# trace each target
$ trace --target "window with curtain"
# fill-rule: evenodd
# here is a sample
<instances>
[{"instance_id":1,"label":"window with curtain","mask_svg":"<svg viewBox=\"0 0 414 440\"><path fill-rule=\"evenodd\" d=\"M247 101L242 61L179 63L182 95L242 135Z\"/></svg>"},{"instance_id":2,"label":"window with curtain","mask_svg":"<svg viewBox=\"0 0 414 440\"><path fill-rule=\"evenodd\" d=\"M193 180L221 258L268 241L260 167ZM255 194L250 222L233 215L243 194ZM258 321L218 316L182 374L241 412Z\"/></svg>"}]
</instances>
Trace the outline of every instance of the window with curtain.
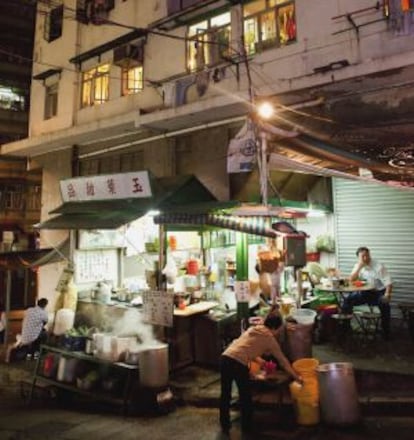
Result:
<instances>
[{"instance_id":1,"label":"window with curtain","mask_svg":"<svg viewBox=\"0 0 414 440\"><path fill-rule=\"evenodd\" d=\"M85 107L103 103L109 100L109 76L110 64L105 64L82 73L82 93L81 106Z\"/></svg>"},{"instance_id":2,"label":"window with curtain","mask_svg":"<svg viewBox=\"0 0 414 440\"><path fill-rule=\"evenodd\" d=\"M244 26L244 38L246 50L248 54L253 54L259 52L268 48L275 47L296 41L296 30L295 1L289 0L255 0L243 5Z\"/></svg>"},{"instance_id":3,"label":"window with curtain","mask_svg":"<svg viewBox=\"0 0 414 440\"><path fill-rule=\"evenodd\" d=\"M143 90L143 66L138 66L129 68L127 67L122 69L122 95L126 95L135 94Z\"/></svg>"},{"instance_id":4,"label":"window with curtain","mask_svg":"<svg viewBox=\"0 0 414 440\"><path fill-rule=\"evenodd\" d=\"M223 58L230 55L229 45L230 41L230 34L231 30L230 23L231 19L230 12L224 12L189 26L187 36L189 40L187 48L187 67L189 71L195 71L203 69L206 65L210 66L218 64Z\"/></svg>"}]
</instances>

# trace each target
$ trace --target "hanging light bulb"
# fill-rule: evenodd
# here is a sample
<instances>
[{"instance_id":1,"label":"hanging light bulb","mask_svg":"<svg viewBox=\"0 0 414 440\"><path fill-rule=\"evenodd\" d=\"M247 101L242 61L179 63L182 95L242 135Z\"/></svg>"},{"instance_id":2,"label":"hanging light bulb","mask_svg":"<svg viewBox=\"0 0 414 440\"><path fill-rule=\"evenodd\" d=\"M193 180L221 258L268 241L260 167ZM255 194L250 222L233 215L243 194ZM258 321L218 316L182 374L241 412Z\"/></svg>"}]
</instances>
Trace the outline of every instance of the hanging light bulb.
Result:
<instances>
[{"instance_id":1,"label":"hanging light bulb","mask_svg":"<svg viewBox=\"0 0 414 440\"><path fill-rule=\"evenodd\" d=\"M262 103L258 105L257 110L258 115L262 118L265 119L269 119L273 116L274 112L274 109L272 105L268 102L262 102Z\"/></svg>"}]
</instances>

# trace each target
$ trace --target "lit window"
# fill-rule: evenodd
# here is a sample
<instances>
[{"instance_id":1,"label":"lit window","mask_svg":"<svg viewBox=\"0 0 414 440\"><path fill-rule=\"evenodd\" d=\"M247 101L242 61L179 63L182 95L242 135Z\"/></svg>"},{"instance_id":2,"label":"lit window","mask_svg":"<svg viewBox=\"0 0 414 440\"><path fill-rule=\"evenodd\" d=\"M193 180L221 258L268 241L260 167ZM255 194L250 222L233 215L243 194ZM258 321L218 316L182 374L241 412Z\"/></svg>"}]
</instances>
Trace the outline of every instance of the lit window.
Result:
<instances>
[{"instance_id":1,"label":"lit window","mask_svg":"<svg viewBox=\"0 0 414 440\"><path fill-rule=\"evenodd\" d=\"M194 71L202 69L207 65L211 66L220 63L223 57L229 57L230 30L231 32L230 23L231 19L230 12L226 12L189 26L187 35L189 39L194 40L188 42L187 57L187 66L190 71Z\"/></svg>"},{"instance_id":2,"label":"lit window","mask_svg":"<svg viewBox=\"0 0 414 440\"><path fill-rule=\"evenodd\" d=\"M127 68L122 69L122 94L125 95L134 94L139 92L143 90L143 69L142 65L137 67Z\"/></svg>"},{"instance_id":3,"label":"lit window","mask_svg":"<svg viewBox=\"0 0 414 440\"><path fill-rule=\"evenodd\" d=\"M44 119L49 119L57 115L58 99L58 83L57 83L50 86L46 87L45 92L45 102L44 115Z\"/></svg>"},{"instance_id":4,"label":"lit window","mask_svg":"<svg viewBox=\"0 0 414 440\"><path fill-rule=\"evenodd\" d=\"M248 54L255 53L262 50L296 41L295 1L290 0L256 0L243 5L244 25L244 38L246 50Z\"/></svg>"},{"instance_id":5,"label":"lit window","mask_svg":"<svg viewBox=\"0 0 414 440\"><path fill-rule=\"evenodd\" d=\"M82 95L81 106L85 107L103 103L109 100L109 64L105 64L82 73Z\"/></svg>"}]
</instances>

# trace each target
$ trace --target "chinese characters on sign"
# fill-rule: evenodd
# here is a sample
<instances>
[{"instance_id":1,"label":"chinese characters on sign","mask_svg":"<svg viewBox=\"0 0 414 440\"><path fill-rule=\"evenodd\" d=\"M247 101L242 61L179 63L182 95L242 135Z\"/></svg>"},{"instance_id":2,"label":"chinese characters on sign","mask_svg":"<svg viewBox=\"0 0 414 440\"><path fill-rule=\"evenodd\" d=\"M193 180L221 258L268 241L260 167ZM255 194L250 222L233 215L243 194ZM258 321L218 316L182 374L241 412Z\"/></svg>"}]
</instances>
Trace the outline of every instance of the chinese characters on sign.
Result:
<instances>
[{"instance_id":1,"label":"chinese characters on sign","mask_svg":"<svg viewBox=\"0 0 414 440\"><path fill-rule=\"evenodd\" d=\"M106 280L112 280L115 286L118 281L118 255L116 249L109 249L105 250L77 250L74 255L76 271L76 283L95 282Z\"/></svg>"},{"instance_id":2,"label":"chinese characters on sign","mask_svg":"<svg viewBox=\"0 0 414 440\"><path fill-rule=\"evenodd\" d=\"M60 182L62 198L64 202L69 202L97 200L119 199L124 198L144 198L152 196L150 181L149 176L147 171L134 172L110 175L105 175L82 177L64 180Z\"/></svg>"},{"instance_id":3,"label":"chinese characters on sign","mask_svg":"<svg viewBox=\"0 0 414 440\"><path fill-rule=\"evenodd\" d=\"M150 324L171 327L173 326L173 310L174 306L173 299L173 295L164 291L146 291L142 293L143 303L143 321Z\"/></svg>"}]
</instances>

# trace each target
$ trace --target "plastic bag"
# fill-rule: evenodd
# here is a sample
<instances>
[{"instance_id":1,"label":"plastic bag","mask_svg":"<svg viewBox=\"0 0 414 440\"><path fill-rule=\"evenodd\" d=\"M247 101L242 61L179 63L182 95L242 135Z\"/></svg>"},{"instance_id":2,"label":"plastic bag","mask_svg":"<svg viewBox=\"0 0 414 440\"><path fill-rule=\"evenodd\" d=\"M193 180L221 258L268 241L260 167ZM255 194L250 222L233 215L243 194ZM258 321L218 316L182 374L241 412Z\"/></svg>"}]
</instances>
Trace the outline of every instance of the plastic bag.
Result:
<instances>
[{"instance_id":1,"label":"plastic bag","mask_svg":"<svg viewBox=\"0 0 414 440\"><path fill-rule=\"evenodd\" d=\"M166 264L162 272L166 277L167 281L167 283L171 284L175 283L178 272L178 270L177 266L175 262L171 257L170 259L168 259Z\"/></svg>"},{"instance_id":2,"label":"plastic bag","mask_svg":"<svg viewBox=\"0 0 414 440\"><path fill-rule=\"evenodd\" d=\"M253 170L256 162L256 152L257 148L256 143L256 136L254 130L254 125L249 119L233 139L231 139L228 147L227 170L228 173L234 173L249 172Z\"/></svg>"}]
</instances>

